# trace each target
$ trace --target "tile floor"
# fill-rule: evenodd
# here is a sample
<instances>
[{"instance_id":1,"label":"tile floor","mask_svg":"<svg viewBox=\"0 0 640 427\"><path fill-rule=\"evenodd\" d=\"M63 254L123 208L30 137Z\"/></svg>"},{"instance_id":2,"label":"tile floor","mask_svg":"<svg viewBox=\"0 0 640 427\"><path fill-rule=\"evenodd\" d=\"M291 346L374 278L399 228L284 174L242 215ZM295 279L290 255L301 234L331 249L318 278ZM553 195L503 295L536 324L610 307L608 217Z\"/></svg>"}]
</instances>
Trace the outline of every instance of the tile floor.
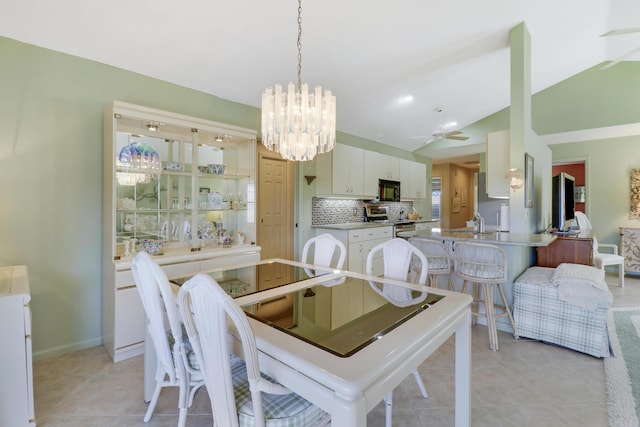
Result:
<instances>
[{"instance_id":1,"label":"tile floor","mask_svg":"<svg viewBox=\"0 0 640 427\"><path fill-rule=\"evenodd\" d=\"M509 334L500 332L500 351L489 351L486 326L475 325L472 338L472 426L507 426L598 427L608 425L603 360L558 347L524 339L516 340ZM36 417L38 427L177 426L177 390L164 389L151 422L145 424L142 420L146 407L142 397L143 358L139 357L113 364L101 346L74 353L35 362L34 367ZM450 340L419 368L430 396L426 401L421 396L411 375L394 393L394 427L453 426L454 378L454 343ZM607 276L616 306L640 305L640 279L627 277L624 290L614 285L617 278ZM211 426L211 410L205 388L198 393L188 416L187 427ZM381 403L368 415L368 426L384 426L384 407Z\"/></svg>"}]
</instances>

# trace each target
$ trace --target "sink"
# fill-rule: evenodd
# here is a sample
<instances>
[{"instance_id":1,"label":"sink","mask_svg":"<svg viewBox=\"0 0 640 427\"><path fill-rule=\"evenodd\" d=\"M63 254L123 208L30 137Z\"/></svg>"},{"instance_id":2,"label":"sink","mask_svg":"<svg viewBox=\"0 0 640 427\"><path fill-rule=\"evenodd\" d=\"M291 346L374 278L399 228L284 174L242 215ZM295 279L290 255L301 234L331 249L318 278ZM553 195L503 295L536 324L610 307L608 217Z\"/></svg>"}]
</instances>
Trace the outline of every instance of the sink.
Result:
<instances>
[{"instance_id":1,"label":"sink","mask_svg":"<svg viewBox=\"0 0 640 427\"><path fill-rule=\"evenodd\" d=\"M477 234L484 235L490 235L495 233L494 231L490 231L480 232L471 230L461 229L452 229L450 230L442 230L443 232L452 233L470 234L479 235Z\"/></svg>"}]
</instances>

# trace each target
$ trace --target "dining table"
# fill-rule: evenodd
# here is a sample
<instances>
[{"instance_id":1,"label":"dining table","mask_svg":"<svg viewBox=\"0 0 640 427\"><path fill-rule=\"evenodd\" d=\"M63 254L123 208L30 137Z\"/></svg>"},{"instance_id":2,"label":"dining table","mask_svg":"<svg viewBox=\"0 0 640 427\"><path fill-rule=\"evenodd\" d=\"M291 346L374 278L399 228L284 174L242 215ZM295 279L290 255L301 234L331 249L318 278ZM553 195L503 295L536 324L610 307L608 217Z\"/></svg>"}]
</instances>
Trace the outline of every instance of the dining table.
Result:
<instances>
[{"instance_id":1,"label":"dining table","mask_svg":"<svg viewBox=\"0 0 640 427\"><path fill-rule=\"evenodd\" d=\"M283 259L269 259L251 263L232 265L205 272L224 285L247 314L256 339L261 371L330 414L332 427L366 427L368 413L445 342L454 336L455 352L455 427L470 426L471 330L470 295L344 270L336 270ZM363 302L368 286L384 284L410 288L416 294L424 293L425 297L420 303L400 308L388 302L374 304ZM154 376L156 363L153 347L148 336L145 347L145 400L150 401L155 384ZM246 281L259 280L261 271L284 271L284 282L264 289ZM176 289L191 277L168 277ZM242 355L241 349L237 348L236 354ZM236 338L234 346L241 345Z\"/></svg>"}]
</instances>

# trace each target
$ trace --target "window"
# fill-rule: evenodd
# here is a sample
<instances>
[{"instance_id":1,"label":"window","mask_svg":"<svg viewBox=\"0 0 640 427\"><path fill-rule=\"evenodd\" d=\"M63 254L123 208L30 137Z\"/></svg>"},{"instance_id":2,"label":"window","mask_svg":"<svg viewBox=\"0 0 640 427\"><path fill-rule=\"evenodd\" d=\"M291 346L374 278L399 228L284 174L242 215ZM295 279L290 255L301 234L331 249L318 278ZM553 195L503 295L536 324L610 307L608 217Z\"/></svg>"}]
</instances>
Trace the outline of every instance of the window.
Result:
<instances>
[{"instance_id":1,"label":"window","mask_svg":"<svg viewBox=\"0 0 640 427\"><path fill-rule=\"evenodd\" d=\"M440 220L441 210L441 177L432 177L431 185L432 189L432 220Z\"/></svg>"}]
</instances>

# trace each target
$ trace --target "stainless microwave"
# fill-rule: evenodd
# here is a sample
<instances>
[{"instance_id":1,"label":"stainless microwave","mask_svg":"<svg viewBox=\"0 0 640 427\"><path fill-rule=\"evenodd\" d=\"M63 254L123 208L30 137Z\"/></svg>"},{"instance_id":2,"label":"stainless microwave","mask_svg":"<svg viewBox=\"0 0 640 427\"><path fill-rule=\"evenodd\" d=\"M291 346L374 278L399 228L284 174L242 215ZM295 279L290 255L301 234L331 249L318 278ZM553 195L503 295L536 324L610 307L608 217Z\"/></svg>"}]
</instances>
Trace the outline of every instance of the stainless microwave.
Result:
<instances>
[{"instance_id":1,"label":"stainless microwave","mask_svg":"<svg viewBox=\"0 0 640 427\"><path fill-rule=\"evenodd\" d=\"M400 182L396 181L387 180L379 179L379 186L378 197L380 201L393 201L398 202L400 201L401 193Z\"/></svg>"}]
</instances>

